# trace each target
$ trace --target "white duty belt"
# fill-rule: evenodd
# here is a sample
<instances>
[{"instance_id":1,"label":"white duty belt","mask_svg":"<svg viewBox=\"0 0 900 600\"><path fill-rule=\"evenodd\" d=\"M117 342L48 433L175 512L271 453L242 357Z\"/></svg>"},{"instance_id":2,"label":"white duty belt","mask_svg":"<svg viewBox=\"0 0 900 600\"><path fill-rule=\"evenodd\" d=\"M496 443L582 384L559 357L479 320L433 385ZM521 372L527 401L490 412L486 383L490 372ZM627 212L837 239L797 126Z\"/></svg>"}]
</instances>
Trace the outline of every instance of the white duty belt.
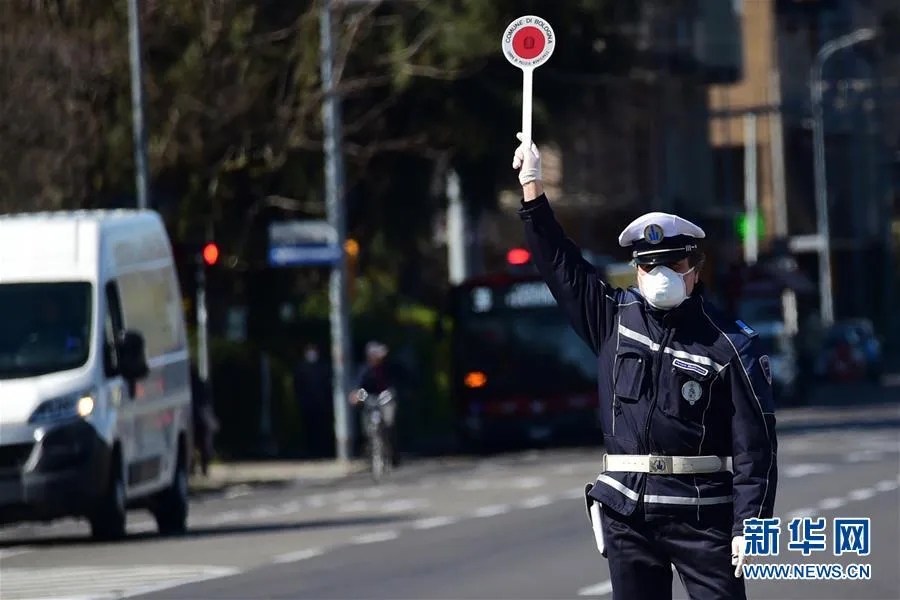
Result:
<instances>
[{"instance_id":1,"label":"white duty belt","mask_svg":"<svg viewBox=\"0 0 900 600\"><path fill-rule=\"evenodd\" d=\"M632 472L665 475L700 474L722 472L726 471L733 472L732 463L732 457L706 456L674 456L652 455L620 455L606 454L603 459L603 472Z\"/></svg>"}]
</instances>

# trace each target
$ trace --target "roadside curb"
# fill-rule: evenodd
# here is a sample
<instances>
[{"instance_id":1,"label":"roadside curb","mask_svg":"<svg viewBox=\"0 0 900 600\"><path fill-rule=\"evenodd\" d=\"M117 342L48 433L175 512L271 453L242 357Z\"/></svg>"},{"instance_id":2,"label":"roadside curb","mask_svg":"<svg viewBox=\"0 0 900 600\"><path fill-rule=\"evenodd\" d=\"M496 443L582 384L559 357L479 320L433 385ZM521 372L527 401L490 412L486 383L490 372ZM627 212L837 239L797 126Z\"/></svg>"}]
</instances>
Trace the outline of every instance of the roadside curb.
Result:
<instances>
[{"instance_id":1,"label":"roadside curb","mask_svg":"<svg viewBox=\"0 0 900 600\"><path fill-rule=\"evenodd\" d=\"M316 487L327 486L352 477L364 471L364 465L357 460L343 465L336 461L296 462L286 461L274 461L269 463L228 463L211 465L209 476L192 477L190 483L190 492L193 497L200 497L218 494L230 488L238 487L261 488L283 488L298 484L307 487Z\"/></svg>"},{"instance_id":2,"label":"roadside curb","mask_svg":"<svg viewBox=\"0 0 900 600\"><path fill-rule=\"evenodd\" d=\"M787 409L780 412L776 411L776 429L780 432L818 431L832 429L865 428L887 428L900 427L900 403L893 401L882 403L873 403L865 405L816 408L805 408Z\"/></svg>"}]
</instances>

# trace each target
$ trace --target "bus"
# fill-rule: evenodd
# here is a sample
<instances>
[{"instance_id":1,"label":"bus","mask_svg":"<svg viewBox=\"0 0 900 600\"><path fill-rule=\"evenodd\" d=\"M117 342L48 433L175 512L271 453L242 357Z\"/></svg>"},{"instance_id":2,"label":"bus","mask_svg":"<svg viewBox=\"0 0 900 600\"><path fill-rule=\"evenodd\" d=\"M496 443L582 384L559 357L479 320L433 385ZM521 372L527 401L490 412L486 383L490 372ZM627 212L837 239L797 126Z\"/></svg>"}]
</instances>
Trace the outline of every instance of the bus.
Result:
<instances>
[{"instance_id":1,"label":"bus","mask_svg":"<svg viewBox=\"0 0 900 600\"><path fill-rule=\"evenodd\" d=\"M451 346L452 358L451 385L459 434L464 446L472 450L484 449L524 442L530 444L582 438L601 443L598 415L597 360L591 349L574 331L545 284L531 264L527 249L515 249L508 253L511 271L468 279L451 289L449 307L453 324ZM606 265L603 271L618 274L613 265ZM615 283L628 285L624 278Z\"/></svg>"}]
</instances>

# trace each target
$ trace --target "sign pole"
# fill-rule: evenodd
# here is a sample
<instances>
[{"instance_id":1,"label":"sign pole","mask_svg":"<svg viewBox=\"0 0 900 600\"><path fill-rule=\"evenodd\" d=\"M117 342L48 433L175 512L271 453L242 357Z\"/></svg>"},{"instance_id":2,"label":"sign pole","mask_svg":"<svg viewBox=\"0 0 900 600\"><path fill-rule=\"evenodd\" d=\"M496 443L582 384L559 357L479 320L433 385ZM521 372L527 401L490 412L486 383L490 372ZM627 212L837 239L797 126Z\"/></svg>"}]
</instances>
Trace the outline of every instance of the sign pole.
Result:
<instances>
[{"instance_id":1,"label":"sign pole","mask_svg":"<svg viewBox=\"0 0 900 600\"><path fill-rule=\"evenodd\" d=\"M529 149L532 142L533 86L534 70L546 62L554 51L556 38L552 28L548 22L537 16L522 16L510 23L503 35L501 42L503 53L509 62L522 70L523 77L522 92L522 144Z\"/></svg>"},{"instance_id":2,"label":"sign pole","mask_svg":"<svg viewBox=\"0 0 900 600\"><path fill-rule=\"evenodd\" d=\"M533 140L532 127L533 97L533 82L534 68L522 68L523 78L522 117L522 133L523 137L522 142L529 149Z\"/></svg>"},{"instance_id":3,"label":"sign pole","mask_svg":"<svg viewBox=\"0 0 900 600\"><path fill-rule=\"evenodd\" d=\"M349 428L348 391L351 335L347 285L347 262L344 250L346 234L346 214L342 145L340 101L336 87L334 68L335 49L332 31L332 0L323 0L320 17L320 66L324 95L322 113L325 142L325 186L328 221L336 235L335 245L339 254L332 267L329 282L330 321L332 352L334 425L337 461L344 463L351 458L353 428Z\"/></svg>"}]
</instances>

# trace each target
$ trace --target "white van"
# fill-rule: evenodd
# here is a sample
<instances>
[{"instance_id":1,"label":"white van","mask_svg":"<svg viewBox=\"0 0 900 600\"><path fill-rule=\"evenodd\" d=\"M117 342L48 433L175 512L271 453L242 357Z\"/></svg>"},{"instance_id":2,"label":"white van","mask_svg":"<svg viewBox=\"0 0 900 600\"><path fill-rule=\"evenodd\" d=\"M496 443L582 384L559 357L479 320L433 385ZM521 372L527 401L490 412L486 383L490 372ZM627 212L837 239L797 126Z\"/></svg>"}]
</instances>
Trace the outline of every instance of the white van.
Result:
<instances>
[{"instance_id":1,"label":"white van","mask_svg":"<svg viewBox=\"0 0 900 600\"><path fill-rule=\"evenodd\" d=\"M168 236L160 216L151 211L116 210L0 215L0 523L79 517L88 518L94 538L115 539L125 535L126 508L147 508L153 513L162 534L185 532L188 508L188 480L192 443L189 361L181 295Z\"/></svg>"}]
</instances>

